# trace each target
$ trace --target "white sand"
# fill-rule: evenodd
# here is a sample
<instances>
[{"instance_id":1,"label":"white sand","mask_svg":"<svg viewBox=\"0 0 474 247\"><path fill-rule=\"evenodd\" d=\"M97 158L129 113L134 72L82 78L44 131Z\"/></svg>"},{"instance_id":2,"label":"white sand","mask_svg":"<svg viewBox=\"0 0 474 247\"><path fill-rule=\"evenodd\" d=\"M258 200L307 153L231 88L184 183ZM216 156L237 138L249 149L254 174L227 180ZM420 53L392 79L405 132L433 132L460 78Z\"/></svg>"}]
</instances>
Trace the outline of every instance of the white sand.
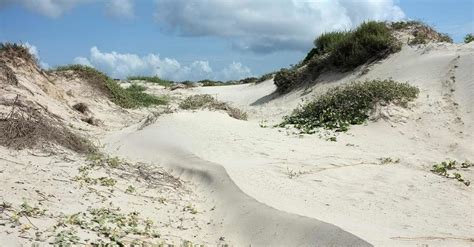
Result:
<instances>
[{"instance_id":1,"label":"white sand","mask_svg":"<svg viewBox=\"0 0 474 247\"><path fill-rule=\"evenodd\" d=\"M115 134L105 140L110 150L135 159L154 161L160 160L166 167L183 161L192 167L194 159L176 156L180 153L195 155L201 159L223 166L235 184L246 194L260 202L282 211L317 219L336 225L377 246L414 246L426 244L430 246L472 246L474 240L473 189L453 180L444 178L431 173L430 169L433 164L447 159L474 160L474 147L472 143L474 132L474 119L473 104L474 90L473 73L474 45L429 44L421 47L406 47L400 52L383 61L371 66L368 74L360 75L360 71L345 75L328 75L322 78L320 84L273 99L272 93L275 89L271 81L258 84L193 89L194 93L206 93L216 95L219 100L232 102L250 113L250 121L246 122L229 118L225 113L203 111L195 112L181 112L160 117L156 123L139 132L132 127ZM382 108L378 114L379 120L365 125L352 127L349 132L337 135L337 142L326 141L324 137L295 135L292 130L265 128L258 126L268 120L268 125L276 123L299 104L302 98L321 93L326 88L356 80L363 80L371 78L391 78L418 86L421 91L418 99L407 109L390 106ZM462 171L462 176L473 182L474 173L472 168ZM381 165L380 158L400 159L400 163ZM455 83L447 83L454 76ZM211 180L224 178L210 177ZM238 235L233 240L239 242Z\"/></svg>"}]
</instances>

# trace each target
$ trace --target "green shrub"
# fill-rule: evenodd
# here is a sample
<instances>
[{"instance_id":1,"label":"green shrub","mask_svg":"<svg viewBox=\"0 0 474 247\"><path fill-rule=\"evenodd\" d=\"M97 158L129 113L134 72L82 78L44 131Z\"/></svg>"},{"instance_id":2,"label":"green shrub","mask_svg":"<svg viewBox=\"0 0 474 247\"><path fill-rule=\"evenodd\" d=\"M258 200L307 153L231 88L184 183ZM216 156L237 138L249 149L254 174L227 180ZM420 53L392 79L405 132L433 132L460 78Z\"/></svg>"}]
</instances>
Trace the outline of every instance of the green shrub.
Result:
<instances>
[{"instance_id":1,"label":"green shrub","mask_svg":"<svg viewBox=\"0 0 474 247\"><path fill-rule=\"evenodd\" d=\"M126 80L140 80L148 82L156 83L163 86L168 87L169 87L174 83L171 81L162 79L157 76L130 76L126 78L128 79Z\"/></svg>"},{"instance_id":2,"label":"green shrub","mask_svg":"<svg viewBox=\"0 0 474 247\"><path fill-rule=\"evenodd\" d=\"M91 67L80 65L70 65L58 67L53 71L73 71L81 77L106 95L114 103L124 108L128 108L147 107L153 105L167 104L167 98L150 95L144 92L145 88L137 85L133 85L126 89L122 88L117 82L110 78L105 74Z\"/></svg>"},{"instance_id":3,"label":"green shrub","mask_svg":"<svg viewBox=\"0 0 474 247\"><path fill-rule=\"evenodd\" d=\"M300 75L298 71L296 70L285 69L281 69L280 71L276 73L274 78L274 82L277 87L277 91L281 93L284 93L295 87L299 82L300 84Z\"/></svg>"},{"instance_id":4,"label":"green shrub","mask_svg":"<svg viewBox=\"0 0 474 247\"><path fill-rule=\"evenodd\" d=\"M186 98L179 104L179 108L186 110L196 110L200 109L221 110L226 111L230 117L241 120L247 120L247 114L243 111L237 108L231 106L224 102L219 101L212 96L207 94L203 94L201 95L193 95Z\"/></svg>"},{"instance_id":5,"label":"green shrub","mask_svg":"<svg viewBox=\"0 0 474 247\"><path fill-rule=\"evenodd\" d=\"M466 44L471 42L474 41L474 34L467 34L464 38L464 43L466 43Z\"/></svg>"},{"instance_id":6,"label":"green shrub","mask_svg":"<svg viewBox=\"0 0 474 247\"><path fill-rule=\"evenodd\" d=\"M319 36L314 42L314 44L316 48L317 54L321 55L329 52L334 50L337 46L339 44L343 41L349 38L350 38L351 34L350 32L339 32L335 32L325 33Z\"/></svg>"},{"instance_id":7,"label":"green shrub","mask_svg":"<svg viewBox=\"0 0 474 247\"><path fill-rule=\"evenodd\" d=\"M314 129L320 127L328 129L333 129L337 131L346 131L351 124L361 124L367 120L369 116L369 112L375 108L378 103L391 103L403 105L417 97L419 90L415 87L411 86L406 83L400 83L390 80L372 80L374 81L354 82L345 86L332 88L325 93L314 100L295 110L290 116L286 116L281 126L292 124L297 128L306 133L314 133Z\"/></svg>"},{"instance_id":8,"label":"green shrub","mask_svg":"<svg viewBox=\"0 0 474 247\"><path fill-rule=\"evenodd\" d=\"M259 78L253 77L248 77L243 79L242 79L237 82L237 84L246 84L253 83L257 82ZM228 82L227 82L227 84L233 84Z\"/></svg>"}]
</instances>

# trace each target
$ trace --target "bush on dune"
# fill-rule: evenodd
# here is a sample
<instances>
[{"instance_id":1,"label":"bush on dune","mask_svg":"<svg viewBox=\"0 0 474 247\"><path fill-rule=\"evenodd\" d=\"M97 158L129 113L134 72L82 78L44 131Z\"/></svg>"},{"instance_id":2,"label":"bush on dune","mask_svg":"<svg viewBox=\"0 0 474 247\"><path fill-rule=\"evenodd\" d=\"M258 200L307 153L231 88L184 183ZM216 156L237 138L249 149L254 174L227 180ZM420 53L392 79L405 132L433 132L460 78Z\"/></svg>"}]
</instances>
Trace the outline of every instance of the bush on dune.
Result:
<instances>
[{"instance_id":1,"label":"bush on dune","mask_svg":"<svg viewBox=\"0 0 474 247\"><path fill-rule=\"evenodd\" d=\"M219 101L212 96L207 94L201 95L193 95L186 98L179 104L179 108L186 110L196 110L200 109L221 110L226 111L230 117L241 120L247 120L247 114L243 111L237 108L231 106L224 102Z\"/></svg>"},{"instance_id":2,"label":"bush on dune","mask_svg":"<svg viewBox=\"0 0 474 247\"><path fill-rule=\"evenodd\" d=\"M337 87L331 89L319 97L294 111L290 116L286 116L281 126L291 124L305 133L314 133L314 129L319 128L333 129L337 131L346 131L350 125L361 124L369 118L370 111L375 109L376 105L382 103L387 104L391 103L399 105L404 105L408 102L415 99L419 92L418 88L411 86L406 83L400 83L390 80L372 80L374 81L355 82L345 86Z\"/></svg>"},{"instance_id":3,"label":"bush on dune","mask_svg":"<svg viewBox=\"0 0 474 247\"><path fill-rule=\"evenodd\" d=\"M285 93L292 89L306 79L312 79L317 78L323 71L345 71L353 69L372 60L380 59L391 53L399 51L401 47L399 43L392 34L386 23L371 21L362 24L354 30L350 31L325 33L318 37L314 43L316 47L312 49L303 62L306 67L293 69L290 73L288 70L282 70L275 75L275 83L280 93Z\"/></svg>"},{"instance_id":4,"label":"bush on dune","mask_svg":"<svg viewBox=\"0 0 474 247\"><path fill-rule=\"evenodd\" d=\"M103 73L91 67L80 65L69 65L67 66L62 66L55 69L52 71L73 71L80 77L88 82L106 95L114 103L124 108L128 108L147 107L153 105L160 105L168 103L166 97L159 97L145 93L145 88L137 85L133 85L126 89L120 86L118 82L115 81Z\"/></svg>"},{"instance_id":5,"label":"bush on dune","mask_svg":"<svg viewBox=\"0 0 474 247\"><path fill-rule=\"evenodd\" d=\"M464 43L466 43L466 44L474 41L474 34L467 34L464 38Z\"/></svg>"}]
</instances>

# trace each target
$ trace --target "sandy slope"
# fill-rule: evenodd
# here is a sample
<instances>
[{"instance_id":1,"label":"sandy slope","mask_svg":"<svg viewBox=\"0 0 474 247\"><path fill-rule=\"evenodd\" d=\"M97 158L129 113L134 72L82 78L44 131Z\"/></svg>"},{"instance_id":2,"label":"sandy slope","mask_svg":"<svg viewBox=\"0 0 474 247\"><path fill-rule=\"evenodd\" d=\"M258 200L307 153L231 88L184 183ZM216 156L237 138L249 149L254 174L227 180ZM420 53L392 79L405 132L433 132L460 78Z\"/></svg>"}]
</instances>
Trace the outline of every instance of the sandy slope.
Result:
<instances>
[{"instance_id":1,"label":"sandy slope","mask_svg":"<svg viewBox=\"0 0 474 247\"><path fill-rule=\"evenodd\" d=\"M327 75L322 77L319 84L301 89L280 97L275 96L272 81L257 84L193 89L190 93L206 93L216 95L218 99L231 102L250 113L250 122L238 121L218 112L180 112L160 117L157 122L140 131L132 126L105 139L109 150L136 159L161 162L169 167L185 165L189 171L195 163L204 166L206 171L214 169L212 163L222 166L236 185L247 195L264 204L282 211L321 220L336 225L377 246L423 245L436 246L472 246L474 241L473 188L436 175L429 171L433 163L448 159L474 160L474 114L473 110L474 84L473 80L474 44L458 45L440 43L417 47L404 47L402 51L368 68L368 73L361 73L365 68L343 75ZM421 91L419 98L407 109L391 106L381 107L375 116L378 120L354 127L347 133L337 134L337 142L325 141L326 137L335 133L322 133L310 136L299 136L292 130L260 127L277 122L306 98L319 94L327 88L356 80L363 80L371 78L391 78L418 86ZM240 202L245 197L229 182L204 182L216 190L219 200ZM208 172L192 176L197 181L226 179L222 173ZM460 171L465 178L474 182L473 168ZM380 158L400 159L399 163L381 164ZM245 217L240 221L229 221L236 227L246 227ZM235 234L229 238L236 243L242 243L241 235ZM288 239L298 239L300 235L289 234ZM279 228L276 237L287 228ZM231 213L235 205L229 205Z\"/></svg>"}]
</instances>

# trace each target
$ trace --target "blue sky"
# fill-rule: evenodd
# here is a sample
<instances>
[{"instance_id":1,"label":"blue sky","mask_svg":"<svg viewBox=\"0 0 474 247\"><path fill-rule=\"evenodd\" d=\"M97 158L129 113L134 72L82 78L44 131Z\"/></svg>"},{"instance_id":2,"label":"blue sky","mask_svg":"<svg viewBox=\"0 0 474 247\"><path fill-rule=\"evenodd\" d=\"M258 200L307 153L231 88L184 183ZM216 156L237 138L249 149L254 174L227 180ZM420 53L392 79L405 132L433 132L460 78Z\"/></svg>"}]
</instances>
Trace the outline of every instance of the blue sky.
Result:
<instances>
[{"instance_id":1,"label":"blue sky","mask_svg":"<svg viewBox=\"0 0 474 247\"><path fill-rule=\"evenodd\" d=\"M0 41L27 43L45 66L55 66L73 63L81 63L96 67L115 77L123 77L136 74L156 75L173 80L197 80L205 78L228 80L266 73L298 62L311 47L313 38L322 32L340 29L349 29L368 19L384 20L419 19L450 35L459 43L465 34L474 31L474 0L374 0L314 0L310 1L288 0L210 0L204 1L182 0L67 0L0 0Z\"/></svg>"}]
</instances>

